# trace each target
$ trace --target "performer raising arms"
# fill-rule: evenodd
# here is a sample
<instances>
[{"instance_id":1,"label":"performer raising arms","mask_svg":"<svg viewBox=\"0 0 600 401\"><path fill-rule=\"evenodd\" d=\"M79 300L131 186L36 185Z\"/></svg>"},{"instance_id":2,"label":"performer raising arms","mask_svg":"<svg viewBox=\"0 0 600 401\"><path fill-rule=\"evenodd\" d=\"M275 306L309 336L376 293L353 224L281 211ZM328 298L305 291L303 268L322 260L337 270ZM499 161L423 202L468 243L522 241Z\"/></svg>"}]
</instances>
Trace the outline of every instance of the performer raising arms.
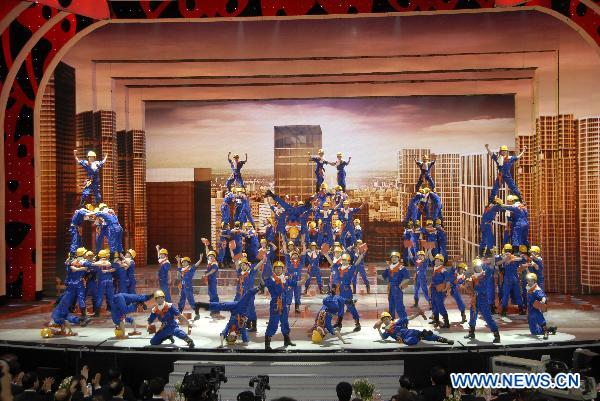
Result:
<instances>
[{"instance_id":1,"label":"performer raising arms","mask_svg":"<svg viewBox=\"0 0 600 401\"><path fill-rule=\"evenodd\" d=\"M88 177L84 184L80 206L83 207L88 197L93 193L95 200L97 206L102 202L102 198L100 190L100 171L107 160L108 154L100 161L96 161L97 154L93 151L89 151L87 154L88 160L78 158L77 153L77 149L73 151L76 162L83 167Z\"/></svg>"},{"instance_id":2,"label":"performer raising arms","mask_svg":"<svg viewBox=\"0 0 600 401\"><path fill-rule=\"evenodd\" d=\"M343 154L339 151L336 156L337 156L337 160L334 162L330 162L329 164L337 168L337 183L341 188L344 193L346 190L346 175L345 168L350 164L351 158L349 156L348 161L343 161Z\"/></svg>"},{"instance_id":3,"label":"performer raising arms","mask_svg":"<svg viewBox=\"0 0 600 401\"><path fill-rule=\"evenodd\" d=\"M229 191L231 191L231 187L234 182L237 182L240 187L245 188L244 182L241 174L241 170L244 165L247 161L247 152L245 155L245 160L240 162L238 153L233 155L233 161L231 158L231 152L229 152L227 158L231 168L232 172L230 176L226 182L226 186Z\"/></svg>"},{"instance_id":4,"label":"performer raising arms","mask_svg":"<svg viewBox=\"0 0 600 401\"><path fill-rule=\"evenodd\" d=\"M496 165L497 169L497 176L496 178L489 196L488 203L491 204L497 196L500 186L504 182L508 186L511 192L521 200L523 199L521 194L511 174L511 167L517 160L521 158L527 149L527 145L518 156L510 156L506 145L501 146L498 153L491 152L488 144L485 144L485 149Z\"/></svg>"},{"instance_id":5,"label":"performer raising arms","mask_svg":"<svg viewBox=\"0 0 600 401\"><path fill-rule=\"evenodd\" d=\"M319 149L316 156L311 155L311 153L307 151L309 161L315 162L316 191L315 192L319 191L324 181L324 174L325 172L324 165L331 164L324 159L324 149Z\"/></svg>"}]
</instances>

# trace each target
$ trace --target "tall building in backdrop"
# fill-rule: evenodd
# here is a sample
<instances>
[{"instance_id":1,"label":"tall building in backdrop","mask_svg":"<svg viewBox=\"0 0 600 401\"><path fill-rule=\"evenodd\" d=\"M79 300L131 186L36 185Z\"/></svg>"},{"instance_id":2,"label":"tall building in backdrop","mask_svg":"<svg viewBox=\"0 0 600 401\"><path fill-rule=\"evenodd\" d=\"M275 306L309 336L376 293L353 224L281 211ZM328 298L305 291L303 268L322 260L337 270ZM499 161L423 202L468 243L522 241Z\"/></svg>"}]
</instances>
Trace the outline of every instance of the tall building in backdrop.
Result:
<instances>
[{"instance_id":1,"label":"tall building in backdrop","mask_svg":"<svg viewBox=\"0 0 600 401\"><path fill-rule=\"evenodd\" d=\"M47 295L52 295L56 287L56 277L64 279L64 260L68 251L67 233L72 215L78 204L78 187L75 179L77 166L74 161L73 150L76 146L75 127L75 103L76 99L75 82L75 70L67 64L61 62L57 66L46 88L42 101L40 112L40 167L42 238L42 265L43 287Z\"/></svg>"},{"instance_id":2,"label":"tall building in backdrop","mask_svg":"<svg viewBox=\"0 0 600 401\"><path fill-rule=\"evenodd\" d=\"M415 192L415 185L419 177L419 170L415 164L415 160L422 160L425 156L430 157L430 149L401 149L398 153L398 199L400 218L402 221L406 215L408 202Z\"/></svg>"},{"instance_id":3,"label":"tall building in backdrop","mask_svg":"<svg viewBox=\"0 0 600 401\"><path fill-rule=\"evenodd\" d=\"M523 196L523 199L528 206L529 218L530 226L529 237L531 244L538 244L540 241L539 209L533 207L535 186L534 183L534 171L536 158L535 143L535 135L518 135L515 140L516 148L516 152L520 153L527 147L523 155L517 163L515 175L516 182Z\"/></svg>"},{"instance_id":4,"label":"tall building in backdrop","mask_svg":"<svg viewBox=\"0 0 600 401\"><path fill-rule=\"evenodd\" d=\"M136 261L137 265L146 265L147 231L146 176L146 145L145 132L141 130L117 131L118 172L115 210L117 210L121 224L124 230L124 249L132 248L137 251Z\"/></svg>"},{"instance_id":5,"label":"tall building in backdrop","mask_svg":"<svg viewBox=\"0 0 600 401\"><path fill-rule=\"evenodd\" d=\"M578 119L577 124L579 144L578 148L579 174L579 206L580 270L582 293L598 293L600 289L600 268L597 261L600 250L600 204L600 117Z\"/></svg>"},{"instance_id":6,"label":"tall building in backdrop","mask_svg":"<svg viewBox=\"0 0 600 401\"><path fill-rule=\"evenodd\" d=\"M468 261L474 259L479 253L479 245L481 237L481 217L488 202L488 198L496 175L496 168L490 156L485 153L464 155L460 155L460 202L461 206L460 213L460 249L464 259ZM506 226L506 216L501 212L492 224L497 246L500 250L502 246L502 239ZM498 197L506 200L507 188L499 189Z\"/></svg>"},{"instance_id":7,"label":"tall building in backdrop","mask_svg":"<svg viewBox=\"0 0 600 401\"><path fill-rule=\"evenodd\" d=\"M274 166L275 192L279 194L286 194L292 197L297 196L303 200L310 196L314 193L315 189L314 163L310 162L306 153L316 154L317 150L322 147L322 134L321 127L317 125L290 125L288 126L274 126Z\"/></svg>"},{"instance_id":8,"label":"tall building in backdrop","mask_svg":"<svg viewBox=\"0 0 600 401\"><path fill-rule=\"evenodd\" d=\"M580 292L578 255L579 243L578 220L578 195L577 136L573 114L553 116L540 116L536 121L534 176L533 197L530 208L540 215L534 219L539 226L539 244L542 250L546 272L546 288L550 291L566 293L576 293Z\"/></svg>"}]
</instances>

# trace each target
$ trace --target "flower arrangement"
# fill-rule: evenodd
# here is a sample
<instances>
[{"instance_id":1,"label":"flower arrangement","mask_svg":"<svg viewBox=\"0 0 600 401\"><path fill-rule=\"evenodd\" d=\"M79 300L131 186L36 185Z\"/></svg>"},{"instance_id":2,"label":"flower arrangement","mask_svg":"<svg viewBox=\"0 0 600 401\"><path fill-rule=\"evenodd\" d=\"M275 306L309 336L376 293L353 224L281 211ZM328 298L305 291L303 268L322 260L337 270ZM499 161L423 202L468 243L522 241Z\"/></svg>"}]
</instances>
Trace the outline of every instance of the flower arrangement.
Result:
<instances>
[{"instance_id":1,"label":"flower arrangement","mask_svg":"<svg viewBox=\"0 0 600 401\"><path fill-rule=\"evenodd\" d=\"M354 381L352 386L355 393L364 401L372 401L375 389L375 385L370 382L366 379L358 379Z\"/></svg>"},{"instance_id":2,"label":"flower arrangement","mask_svg":"<svg viewBox=\"0 0 600 401\"><path fill-rule=\"evenodd\" d=\"M445 401L460 401L461 399L461 395L460 391L451 391L449 395L448 394L444 400Z\"/></svg>"},{"instance_id":3,"label":"flower arrangement","mask_svg":"<svg viewBox=\"0 0 600 401\"><path fill-rule=\"evenodd\" d=\"M68 376L63 379L59 386L60 389L63 389L70 390L72 379L73 381L73 376Z\"/></svg>"}]
</instances>

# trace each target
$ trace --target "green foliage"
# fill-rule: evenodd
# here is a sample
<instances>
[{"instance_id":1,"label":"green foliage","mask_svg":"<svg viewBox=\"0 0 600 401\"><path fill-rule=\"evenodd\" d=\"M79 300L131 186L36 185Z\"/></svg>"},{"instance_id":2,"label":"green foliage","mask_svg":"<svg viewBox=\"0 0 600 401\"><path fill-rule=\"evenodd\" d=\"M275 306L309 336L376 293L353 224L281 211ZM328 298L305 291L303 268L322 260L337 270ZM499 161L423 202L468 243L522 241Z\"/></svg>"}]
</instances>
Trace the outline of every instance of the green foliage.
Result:
<instances>
[{"instance_id":1,"label":"green foliage","mask_svg":"<svg viewBox=\"0 0 600 401\"><path fill-rule=\"evenodd\" d=\"M353 382L353 388L355 393L364 401L368 401L372 400L374 393L375 389L375 385L370 382L366 379L358 379Z\"/></svg>"}]
</instances>

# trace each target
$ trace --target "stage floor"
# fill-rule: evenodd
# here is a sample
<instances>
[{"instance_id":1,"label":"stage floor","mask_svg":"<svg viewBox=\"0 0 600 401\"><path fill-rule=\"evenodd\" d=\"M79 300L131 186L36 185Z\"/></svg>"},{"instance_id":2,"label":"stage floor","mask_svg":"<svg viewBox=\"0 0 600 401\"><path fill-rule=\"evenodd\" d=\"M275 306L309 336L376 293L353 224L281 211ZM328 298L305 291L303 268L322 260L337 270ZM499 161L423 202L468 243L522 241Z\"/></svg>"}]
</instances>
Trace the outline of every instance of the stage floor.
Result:
<instances>
[{"instance_id":1,"label":"stage floor","mask_svg":"<svg viewBox=\"0 0 600 401\"><path fill-rule=\"evenodd\" d=\"M34 345L81 347L104 347L128 349L139 349L149 347L150 334L145 331L146 312L131 315L142 328L142 335L124 339L114 339L114 327L109 315L104 312L100 318L94 318L90 325L84 328L73 327L78 336L44 339L40 337L40 330L49 319L48 307L33 306L25 309L15 304L11 308L19 309L19 313L10 313L11 307L3 308L4 312L0 317L0 339L9 343L22 343ZM502 340L500 347L546 347L550 343L558 345L576 342L600 342L600 297L576 297L557 295L550 295L550 310L546 315L549 325L558 325L558 333L547 340L528 334L527 317L513 314L506 317L494 316L499 326ZM361 352L407 349L407 346L381 340L373 326L381 312L387 309L386 293L358 295L357 307L361 317L362 331L353 333L354 322L349 314L345 316L342 334L349 344L343 344L336 338L328 337L320 346L310 342L310 332L316 313L321 305L322 294L303 297L300 315L291 311L289 320L292 340L298 345L294 347L288 347L286 351L315 352L356 351ZM452 328L436 330L442 336L455 340L454 346L425 342L409 348L424 351L431 350L442 351L464 346L476 348L498 347L490 341L494 338L481 319L477 321L476 341L464 340L468 325L459 323L462 318L452 298L446 300ZM214 351L220 345L219 334L228 320L213 320L207 312L201 312L201 319L196 321L191 336L195 342L197 350ZM269 299L259 293L255 301L258 315L258 332L250 334L249 346L238 345L225 347L237 351L261 351L264 346L264 334L267 324ZM431 328L427 321L420 317L410 322L410 328ZM272 347L279 351L284 350L282 335L278 334L272 339ZM167 343L155 348L166 350L186 346L183 341L176 339L175 345ZM404 301L408 311L413 303L412 294L406 294ZM469 296L464 296L465 304L470 305ZM426 315L431 315L427 307L423 307Z\"/></svg>"}]
</instances>

